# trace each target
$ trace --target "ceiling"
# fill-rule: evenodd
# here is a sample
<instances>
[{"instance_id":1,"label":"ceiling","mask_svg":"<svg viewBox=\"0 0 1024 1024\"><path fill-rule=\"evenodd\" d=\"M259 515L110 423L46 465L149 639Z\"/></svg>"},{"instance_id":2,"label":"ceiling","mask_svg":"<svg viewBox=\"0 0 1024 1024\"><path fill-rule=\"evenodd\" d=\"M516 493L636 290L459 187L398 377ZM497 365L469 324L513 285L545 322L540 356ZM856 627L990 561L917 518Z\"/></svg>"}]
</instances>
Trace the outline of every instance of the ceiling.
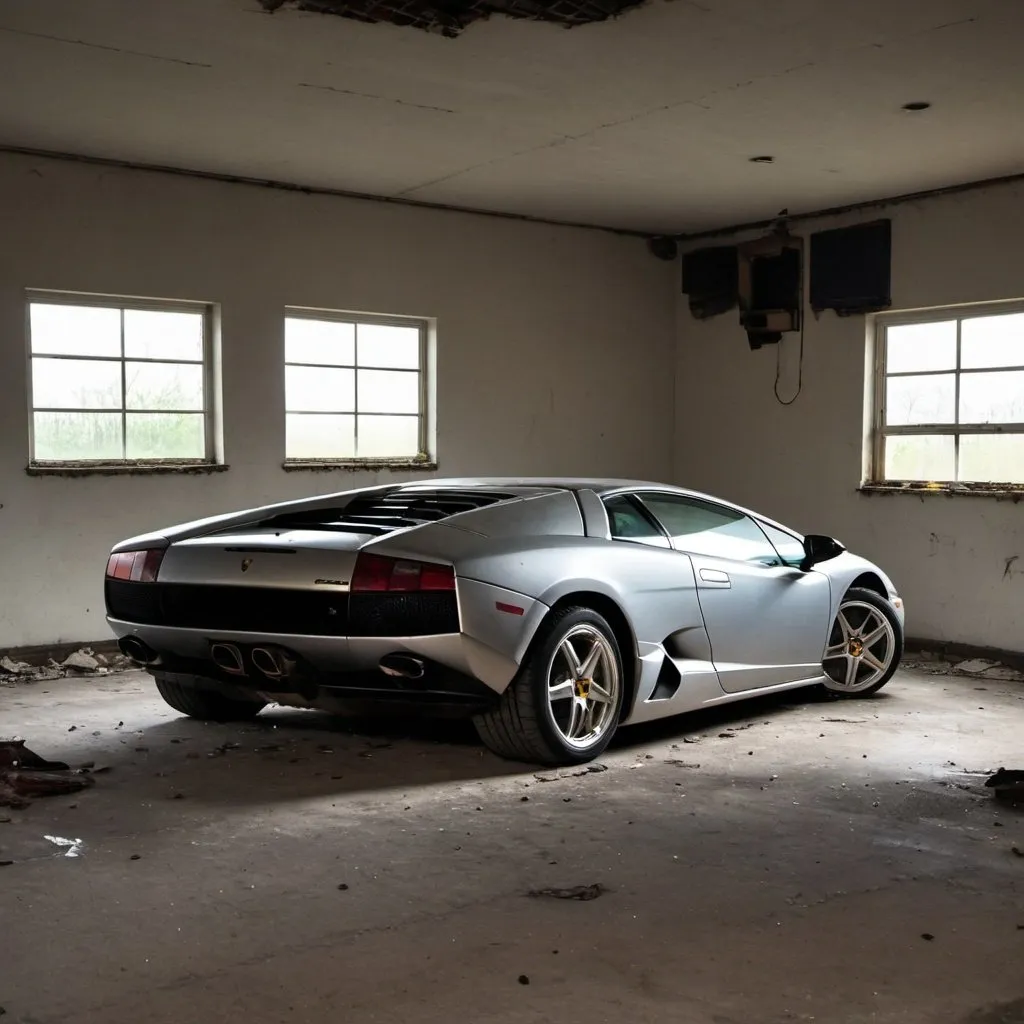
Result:
<instances>
[{"instance_id":1,"label":"ceiling","mask_svg":"<svg viewBox=\"0 0 1024 1024\"><path fill-rule=\"evenodd\" d=\"M785 207L792 214L1024 171L1024 60L1024 2L1011 0L653 0L612 20L574 27L496 16L470 24L457 37L299 10L289 2L270 14L258 0L5 0L0 7L0 145L107 158L653 233L686 233L772 217ZM930 101L926 112L905 113L903 103ZM771 164L749 162L754 156L774 156Z\"/></svg>"}]
</instances>

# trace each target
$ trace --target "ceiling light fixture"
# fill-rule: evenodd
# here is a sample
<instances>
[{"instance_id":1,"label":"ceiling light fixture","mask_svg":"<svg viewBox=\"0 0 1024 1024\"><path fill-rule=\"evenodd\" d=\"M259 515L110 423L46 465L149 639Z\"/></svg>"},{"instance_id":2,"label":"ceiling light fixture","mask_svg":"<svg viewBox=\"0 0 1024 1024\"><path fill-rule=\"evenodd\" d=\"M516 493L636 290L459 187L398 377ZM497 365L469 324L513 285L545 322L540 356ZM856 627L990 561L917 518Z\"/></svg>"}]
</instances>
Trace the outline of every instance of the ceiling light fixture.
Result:
<instances>
[{"instance_id":1,"label":"ceiling light fixture","mask_svg":"<svg viewBox=\"0 0 1024 1024\"><path fill-rule=\"evenodd\" d=\"M916 101L914 102L907 103L902 106L902 110L909 112L917 112L929 109L931 106L931 102Z\"/></svg>"}]
</instances>

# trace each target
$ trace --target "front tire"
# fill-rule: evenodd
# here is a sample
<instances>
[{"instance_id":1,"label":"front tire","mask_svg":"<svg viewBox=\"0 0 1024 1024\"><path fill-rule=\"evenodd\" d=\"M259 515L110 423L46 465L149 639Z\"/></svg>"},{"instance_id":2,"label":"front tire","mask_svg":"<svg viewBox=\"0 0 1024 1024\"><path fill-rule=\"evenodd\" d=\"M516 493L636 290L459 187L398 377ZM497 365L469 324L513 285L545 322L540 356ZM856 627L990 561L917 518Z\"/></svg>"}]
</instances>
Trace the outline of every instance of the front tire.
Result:
<instances>
[{"instance_id":1,"label":"front tire","mask_svg":"<svg viewBox=\"0 0 1024 1024\"><path fill-rule=\"evenodd\" d=\"M571 606L552 614L540 628L517 675L494 708L474 718L475 727L486 747L503 758L552 766L578 765L594 759L607 747L618 726L626 688L621 653L612 627L598 612L583 606Z\"/></svg>"},{"instance_id":2,"label":"front tire","mask_svg":"<svg viewBox=\"0 0 1024 1024\"><path fill-rule=\"evenodd\" d=\"M823 668L826 677L825 688L834 695L850 698L865 697L878 692L889 682L899 666L904 650L903 629L896 611L888 600L872 590L852 587L843 598L823 658Z\"/></svg>"},{"instance_id":3,"label":"front tire","mask_svg":"<svg viewBox=\"0 0 1024 1024\"><path fill-rule=\"evenodd\" d=\"M159 672L155 672L154 679L156 687L163 700L176 711L195 719L220 722L244 721L255 717L267 705L259 699L246 700L229 697L205 684L201 677Z\"/></svg>"}]
</instances>

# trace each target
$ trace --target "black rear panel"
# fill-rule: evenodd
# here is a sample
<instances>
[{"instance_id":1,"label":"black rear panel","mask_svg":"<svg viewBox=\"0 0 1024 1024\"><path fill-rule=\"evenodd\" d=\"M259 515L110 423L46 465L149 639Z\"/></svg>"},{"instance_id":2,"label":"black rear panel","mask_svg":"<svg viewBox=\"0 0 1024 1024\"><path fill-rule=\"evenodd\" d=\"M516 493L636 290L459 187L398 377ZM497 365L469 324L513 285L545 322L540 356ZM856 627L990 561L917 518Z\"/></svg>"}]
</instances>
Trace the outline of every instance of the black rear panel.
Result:
<instances>
[{"instance_id":1,"label":"black rear panel","mask_svg":"<svg viewBox=\"0 0 1024 1024\"><path fill-rule=\"evenodd\" d=\"M349 598L350 636L416 636L455 633L460 630L456 594L447 592L435 593L422 593L396 594L356 593Z\"/></svg>"},{"instance_id":2,"label":"black rear panel","mask_svg":"<svg viewBox=\"0 0 1024 1024\"><path fill-rule=\"evenodd\" d=\"M107 613L113 618L136 624L198 629L211 633L244 632L328 636L376 636L387 637L432 635L459 632L457 601L455 593L379 594L349 594L336 592L315 592L286 589L162 583L137 583L107 579L105 585Z\"/></svg>"}]
</instances>

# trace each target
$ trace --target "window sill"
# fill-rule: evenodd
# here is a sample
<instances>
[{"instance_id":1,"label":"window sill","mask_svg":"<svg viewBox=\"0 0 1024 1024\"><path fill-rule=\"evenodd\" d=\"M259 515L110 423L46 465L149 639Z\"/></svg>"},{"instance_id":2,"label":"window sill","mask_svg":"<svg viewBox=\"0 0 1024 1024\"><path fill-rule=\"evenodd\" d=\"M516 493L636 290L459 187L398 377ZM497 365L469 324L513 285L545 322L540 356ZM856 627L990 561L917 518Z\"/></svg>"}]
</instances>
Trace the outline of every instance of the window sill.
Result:
<instances>
[{"instance_id":1,"label":"window sill","mask_svg":"<svg viewBox=\"0 0 1024 1024\"><path fill-rule=\"evenodd\" d=\"M916 496L977 497L1018 502L1024 499L1024 485L1002 484L928 484L891 482L893 483L864 483L857 489L860 493L868 495L890 495L899 494Z\"/></svg>"},{"instance_id":2,"label":"window sill","mask_svg":"<svg viewBox=\"0 0 1024 1024\"><path fill-rule=\"evenodd\" d=\"M229 466L225 464L186 462L133 463L73 462L37 462L26 465L26 475L33 476L82 477L89 476L156 475L205 475L229 471Z\"/></svg>"},{"instance_id":3,"label":"window sill","mask_svg":"<svg viewBox=\"0 0 1024 1024\"><path fill-rule=\"evenodd\" d=\"M436 472L439 464L434 460L413 459L366 459L362 460L286 460L281 467L287 472L330 472L341 471L353 473L387 470L404 472L409 471Z\"/></svg>"}]
</instances>

